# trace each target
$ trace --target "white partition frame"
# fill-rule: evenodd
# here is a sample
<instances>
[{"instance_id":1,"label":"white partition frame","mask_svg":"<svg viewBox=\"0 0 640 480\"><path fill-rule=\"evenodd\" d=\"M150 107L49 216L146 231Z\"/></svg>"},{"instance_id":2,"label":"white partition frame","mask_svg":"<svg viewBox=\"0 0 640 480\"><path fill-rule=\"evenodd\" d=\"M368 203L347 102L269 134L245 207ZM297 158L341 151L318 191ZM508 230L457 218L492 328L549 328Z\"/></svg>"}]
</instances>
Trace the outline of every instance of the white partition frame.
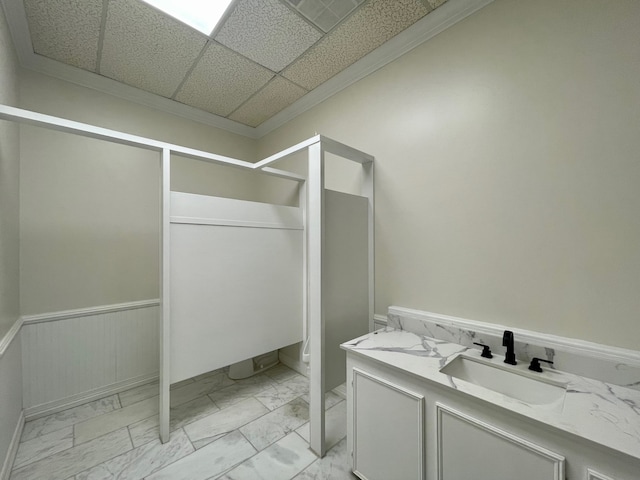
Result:
<instances>
[{"instance_id":1,"label":"white partition frame","mask_svg":"<svg viewBox=\"0 0 640 480\"><path fill-rule=\"evenodd\" d=\"M324 173L325 153L330 153L362 165L362 196L367 197L369 202L368 220L369 290L369 325L373 329L374 301L374 172L372 156L326 137L318 135L255 163L248 162L134 135L0 104L0 119L157 152L159 156L161 189L159 201L161 209L160 230L160 334L160 438L163 443L169 441L170 337L170 193L171 154L176 154L188 158L265 174L295 181L300 183L300 207L303 211L306 239L304 248L303 277L303 300L306 305L303 315L311 340L310 405L310 447L320 457L325 455L324 388L324 359L323 270L324 236ZM272 164L304 149L308 149L308 178L294 173L272 168Z\"/></svg>"},{"instance_id":2,"label":"white partition frame","mask_svg":"<svg viewBox=\"0 0 640 480\"><path fill-rule=\"evenodd\" d=\"M368 244L362 248L368 248L369 328L373 328L374 304L374 180L373 157L365 153L322 136L321 141L309 149L308 198L309 221L307 226L309 238L309 313L310 335L310 447L320 458L326 454L325 428L325 311L323 290L325 286L325 188L324 184L325 172L325 153L330 153L362 165L362 179L361 196L368 198Z\"/></svg>"}]
</instances>

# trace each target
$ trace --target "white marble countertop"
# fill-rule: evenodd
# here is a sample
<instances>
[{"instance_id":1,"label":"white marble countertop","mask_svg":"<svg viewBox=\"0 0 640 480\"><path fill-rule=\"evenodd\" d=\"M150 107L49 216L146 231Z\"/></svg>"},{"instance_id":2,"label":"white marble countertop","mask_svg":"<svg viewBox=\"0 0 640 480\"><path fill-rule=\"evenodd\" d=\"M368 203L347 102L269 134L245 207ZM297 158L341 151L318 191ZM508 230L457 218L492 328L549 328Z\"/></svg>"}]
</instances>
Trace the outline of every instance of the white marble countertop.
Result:
<instances>
[{"instance_id":1,"label":"white marble countertop","mask_svg":"<svg viewBox=\"0 0 640 480\"><path fill-rule=\"evenodd\" d=\"M640 460L640 391L609 384L567 373L543 368L542 378L557 383L566 384L566 393L563 400L550 405L533 405L439 372L440 369L456 356L464 351L467 356L480 358L480 351L452 343L388 327L344 343L340 346L345 350L403 371L428 381L443 385L561 430L576 435L626 454ZM528 374L528 364L519 363L514 369ZM504 366L501 356L497 355L490 361Z\"/></svg>"}]
</instances>

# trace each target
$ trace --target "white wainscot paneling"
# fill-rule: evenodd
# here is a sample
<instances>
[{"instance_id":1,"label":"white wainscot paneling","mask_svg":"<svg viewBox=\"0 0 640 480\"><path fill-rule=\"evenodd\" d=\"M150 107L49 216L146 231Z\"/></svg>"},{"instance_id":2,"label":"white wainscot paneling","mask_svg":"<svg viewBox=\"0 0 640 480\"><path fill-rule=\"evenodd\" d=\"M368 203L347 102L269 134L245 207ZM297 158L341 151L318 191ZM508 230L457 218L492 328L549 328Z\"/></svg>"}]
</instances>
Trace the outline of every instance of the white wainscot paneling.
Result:
<instances>
[{"instance_id":1,"label":"white wainscot paneling","mask_svg":"<svg viewBox=\"0 0 640 480\"><path fill-rule=\"evenodd\" d=\"M436 403L437 419L438 480L458 480L463 479L490 480L511 480L515 478L522 480L564 480L564 457L529 441L441 404ZM501 452L496 457L496 452Z\"/></svg>"},{"instance_id":2,"label":"white wainscot paneling","mask_svg":"<svg viewBox=\"0 0 640 480\"><path fill-rule=\"evenodd\" d=\"M24 382L23 387L25 413L28 418L32 418L122 390L128 387L149 381L157 376L159 359L158 346L158 322L159 308L156 300L43 315L24 317L22 336Z\"/></svg>"}]
</instances>

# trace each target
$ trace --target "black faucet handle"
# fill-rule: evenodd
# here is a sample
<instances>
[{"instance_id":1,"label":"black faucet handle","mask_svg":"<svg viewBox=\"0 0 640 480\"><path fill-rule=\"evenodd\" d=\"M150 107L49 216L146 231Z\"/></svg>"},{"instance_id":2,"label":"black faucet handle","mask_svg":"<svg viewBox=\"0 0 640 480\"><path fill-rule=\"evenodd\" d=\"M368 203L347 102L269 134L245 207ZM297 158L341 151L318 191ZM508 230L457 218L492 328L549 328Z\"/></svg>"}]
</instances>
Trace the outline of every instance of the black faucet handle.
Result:
<instances>
[{"instance_id":1,"label":"black faucet handle","mask_svg":"<svg viewBox=\"0 0 640 480\"><path fill-rule=\"evenodd\" d=\"M533 371L539 372L543 371L541 367L539 362L545 362L549 364L553 364L555 362L548 360L535 357L531 360L531 362L528 368Z\"/></svg>"},{"instance_id":2,"label":"black faucet handle","mask_svg":"<svg viewBox=\"0 0 640 480\"><path fill-rule=\"evenodd\" d=\"M483 348L481 355L481 357L488 358L493 358L493 356L491 352L490 346L482 344L477 342L473 342L473 344L480 346Z\"/></svg>"}]
</instances>

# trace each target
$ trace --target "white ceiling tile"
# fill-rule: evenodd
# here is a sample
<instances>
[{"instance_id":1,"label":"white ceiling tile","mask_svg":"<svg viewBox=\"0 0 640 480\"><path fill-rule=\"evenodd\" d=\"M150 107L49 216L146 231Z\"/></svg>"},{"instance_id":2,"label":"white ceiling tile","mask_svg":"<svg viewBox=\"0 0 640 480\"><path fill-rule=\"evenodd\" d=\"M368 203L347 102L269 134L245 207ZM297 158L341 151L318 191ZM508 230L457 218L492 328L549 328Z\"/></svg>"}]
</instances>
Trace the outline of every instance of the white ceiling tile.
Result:
<instances>
[{"instance_id":1,"label":"white ceiling tile","mask_svg":"<svg viewBox=\"0 0 640 480\"><path fill-rule=\"evenodd\" d=\"M362 6L283 72L283 76L310 90L316 87L341 71L426 15L431 9L418 0L371 0Z\"/></svg>"},{"instance_id":2,"label":"white ceiling tile","mask_svg":"<svg viewBox=\"0 0 640 480\"><path fill-rule=\"evenodd\" d=\"M327 32L337 24L341 20L338 16L330 10L326 8L313 22L318 26L324 31Z\"/></svg>"},{"instance_id":3,"label":"white ceiling tile","mask_svg":"<svg viewBox=\"0 0 640 480\"><path fill-rule=\"evenodd\" d=\"M230 119L255 127L294 102L307 93L304 89L280 77L276 77L260 91L229 116Z\"/></svg>"},{"instance_id":4,"label":"white ceiling tile","mask_svg":"<svg viewBox=\"0 0 640 480\"><path fill-rule=\"evenodd\" d=\"M310 21L314 23L317 27L326 32L330 30L341 21L360 4L364 0L285 0Z\"/></svg>"},{"instance_id":5,"label":"white ceiling tile","mask_svg":"<svg viewBox=\"0 0 640 480\"><path fill-rule=\"evenodd\" d=\"M355 8L359 4L354 0L335 0L329 5L329 9L334 13L341 19L343 18Z\"/></svg>"},{"instance_id":6,"label":"white ceiling tile","mask_svg":"<svg viewBox=\"0 0 640 480\"><path fill-rule=\"evenodd\" d=\"M167 97L171 97L202 50L207 41L206 37L174 19L137 0L110 0L105 30L100 73L133 86Z\"/></svg>"},{"instance_id":7,"label":"white ceiling tile","mask_svg":"<svg viewBox=\"0 0 640 480\"><path fill-rule=\"evenodd\" d=\"M269 81L275 75L270 71L218 44L212 43L207 48L176 97L178 101L225 117L234 110Z\"/></svg>"},{"instance_id":8,"label":"white ceiling tile","mask_svg":"<svg viewBox=\"0 0 640 480\"><path fill-rule=\"evenodd\" d=\"M277 0L240 0L236 7L215 38L219 42L277 73L299 56L321 37L321 33Z\"/></svg>"},{"instance_id":9,"label":"white ceiling tile","mask_svg":"<svg viewBox=\"0 0 640 480\"><path fill-rule=\"evenodd\" d=\"M326 7L320 0L302 0L302 2L298 4L298 10L305 15L308 19L312 20L316 18Z\"/></svg>"},{"instance_id":10,"label":"white ceiling tile","mask_svg":"<svg viewBox=\"0 0 640 480\"><path fill-rule=\"evenodd\" d=\"M86 70L95 71L96 66L102 11L102 0L25 0L25 7L34 51L39 54Z\"/></svg>"}]
</instances>

